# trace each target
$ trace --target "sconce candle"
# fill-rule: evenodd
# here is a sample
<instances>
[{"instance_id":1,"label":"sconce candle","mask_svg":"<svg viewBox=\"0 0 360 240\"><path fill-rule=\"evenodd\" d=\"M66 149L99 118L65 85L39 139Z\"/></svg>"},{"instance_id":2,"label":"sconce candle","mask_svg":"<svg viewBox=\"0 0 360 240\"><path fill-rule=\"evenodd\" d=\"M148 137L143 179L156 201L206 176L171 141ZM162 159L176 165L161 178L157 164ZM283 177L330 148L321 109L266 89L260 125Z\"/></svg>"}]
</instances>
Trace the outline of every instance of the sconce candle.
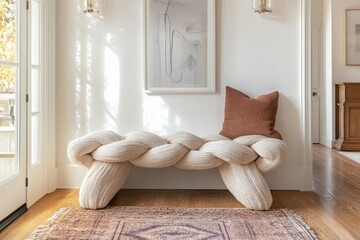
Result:
<instances>
[{"instance_id":1,"label":"sconce candle","mask_svg":"<svg viewBox=\"0 0 360 240\"><path fill-rule=\"evenodd\" d=\"M93 13L97 13L99 12L99 8L97 7L99 7L98 0L82 0L83 2L83 10L84 8L83 12L85 13L89 13L89 14Z\"/></svg>"},{"instance_id":2,"label":"sconce candle","mask_svg":"<svg viewBox=\"0 0 360 240\"><path fill-rule=\"evenodd\" d=\"M271 13L272 11L271 6L272 8L272 0L253 0L253 10L257 13L261 14L262 13L268 12Z\"/></svg>"}]
</instances>

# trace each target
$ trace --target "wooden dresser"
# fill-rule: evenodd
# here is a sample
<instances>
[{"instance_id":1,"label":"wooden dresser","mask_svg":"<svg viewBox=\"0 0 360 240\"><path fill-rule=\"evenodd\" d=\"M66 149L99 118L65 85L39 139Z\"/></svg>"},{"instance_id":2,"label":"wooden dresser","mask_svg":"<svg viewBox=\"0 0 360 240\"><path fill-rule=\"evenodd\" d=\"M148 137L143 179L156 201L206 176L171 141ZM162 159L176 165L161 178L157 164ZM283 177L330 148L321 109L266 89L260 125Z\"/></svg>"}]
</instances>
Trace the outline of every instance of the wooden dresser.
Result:
<instances>
[{"instance_id":1,"label":"wooden dresser","mask_svg":"<svg viewBox=\"0 0 360 240\"><path fill-rule=\"evenodd\" d=\"M340 84L336 84L335 91L335 101L336 105L335 110L335 139L333 146L337 149L343 151L360 151L360 83L344 83Z\"/></svg>"}]
</instances>

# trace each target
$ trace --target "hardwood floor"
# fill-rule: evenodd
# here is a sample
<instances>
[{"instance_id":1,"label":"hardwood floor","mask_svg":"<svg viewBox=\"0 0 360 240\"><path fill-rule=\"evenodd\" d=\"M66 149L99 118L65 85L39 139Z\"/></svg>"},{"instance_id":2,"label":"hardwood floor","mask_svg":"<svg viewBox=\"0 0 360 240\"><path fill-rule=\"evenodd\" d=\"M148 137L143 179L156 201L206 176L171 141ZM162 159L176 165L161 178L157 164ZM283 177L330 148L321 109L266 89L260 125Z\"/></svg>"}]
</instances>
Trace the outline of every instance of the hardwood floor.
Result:
<instances>
[{"instance_id":1,"label":"hardwood floor","mask_svg":"<svg viewBox=\"0 0 360 240\"><path fill-rule=\"evenodd\" d=\"M314 145L313 149L314 165L314 192L284 191L272 191L274 200L272 208L289 208L301 215L321 239L360 239L360 165L333 150L326 148L320 145ZM228 191L200 190L125 190L120 191L110 203L112 205L135 206L164 206L181 207L238 208L243 206L235 200ZM78 190L61 189L47 195L36 203L22 216L0 233L0 239L26 239L38 225L47 224L47 219L62 207L71 206L77 206Z\"/></svg>"}]
</instances>

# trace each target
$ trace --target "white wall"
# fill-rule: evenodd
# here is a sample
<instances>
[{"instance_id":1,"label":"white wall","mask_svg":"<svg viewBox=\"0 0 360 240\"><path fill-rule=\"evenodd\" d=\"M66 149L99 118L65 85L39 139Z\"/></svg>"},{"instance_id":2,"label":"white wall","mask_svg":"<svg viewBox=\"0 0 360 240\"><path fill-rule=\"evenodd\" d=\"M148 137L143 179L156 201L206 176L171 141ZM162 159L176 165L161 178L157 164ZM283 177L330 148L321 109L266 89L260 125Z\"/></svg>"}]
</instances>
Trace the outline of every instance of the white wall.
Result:
<instances>
[{"instance_id":1,"label":"white wall","mask_svg":"<svg viewBox=\"0 0 360 240\"><path fill-rule=\"evenodd\" d=\"M161 134L177 131L189 131L199 135L219 132L222 126L226 84L253 96L277 90L281 93L276 128L282 135L289 148L289 156L285 165L265 176L273 189L305 189L303 176L311 174L311 166L302 165L302 149L303 139L300 120L301 92L301 0L274 0L274 14L267 16L255 14L251 9L251 1L227 0L217 1L218 19L217 37L218 43L217 69L218 73L217 94L172 94L146 95L143 90L143 62L144 58L143 37L143 0L107 0L103 19L85 17L76 6L76 1L70 0L57 1L57 64L56 103L57 126L56 130L57 150L58 187L78 187L85 171L71 164L66 155L66 149L69 141L90 131L101 129L113 129L121 133L137 130L146 130ZM127 187L144 188L223 188L224 186L216 170L196 172L171 169L154 170L136 169L127 183ZM304 180L310 186L312 179Z\"/></svg>"}]
</instances>

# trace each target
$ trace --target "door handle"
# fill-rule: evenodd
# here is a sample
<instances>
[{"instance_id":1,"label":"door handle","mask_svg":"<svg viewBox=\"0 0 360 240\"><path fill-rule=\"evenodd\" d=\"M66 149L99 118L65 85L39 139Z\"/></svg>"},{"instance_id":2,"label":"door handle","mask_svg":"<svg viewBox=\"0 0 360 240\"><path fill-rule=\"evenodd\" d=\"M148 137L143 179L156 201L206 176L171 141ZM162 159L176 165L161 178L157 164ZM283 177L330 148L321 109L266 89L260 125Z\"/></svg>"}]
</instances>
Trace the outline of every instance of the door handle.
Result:
<instances>
[{"instance_id":1,"label":"door handle","mask_svg":"<svg viewBox=\"0 0 360 240\"><path fill-rule=\"evenodd\" d=\"M318 96L318 94L315 90L314 92L313 90L312 95L314 97Z\"/></svg>"}]
</instances>

